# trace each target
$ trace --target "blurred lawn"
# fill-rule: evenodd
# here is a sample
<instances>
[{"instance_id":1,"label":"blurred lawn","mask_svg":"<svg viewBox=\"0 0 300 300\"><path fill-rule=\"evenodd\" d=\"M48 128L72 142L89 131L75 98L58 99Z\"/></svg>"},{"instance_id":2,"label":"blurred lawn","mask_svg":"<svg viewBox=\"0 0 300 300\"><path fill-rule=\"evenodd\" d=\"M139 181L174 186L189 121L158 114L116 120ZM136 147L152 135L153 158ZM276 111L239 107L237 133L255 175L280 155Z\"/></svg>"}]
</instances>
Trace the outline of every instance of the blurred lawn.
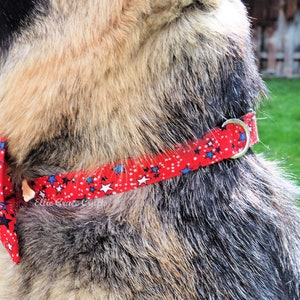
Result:
<instances>
[{"instance_id":1,"label":"blurred lawn","mask_svg":"<svg viewBox=\"0 0 300 300\"><path fill-rule=\"evenodd\" d=\"M268 158L281 161L288 174L294 175L294 178L300 187L300 79L267 79L266 83L269 90L269 100L265 101L263 105L258 112L258 120L259 132L261 143L254 147L254 150L259 153L263 152Z\"/></svg>"}]
</instances>

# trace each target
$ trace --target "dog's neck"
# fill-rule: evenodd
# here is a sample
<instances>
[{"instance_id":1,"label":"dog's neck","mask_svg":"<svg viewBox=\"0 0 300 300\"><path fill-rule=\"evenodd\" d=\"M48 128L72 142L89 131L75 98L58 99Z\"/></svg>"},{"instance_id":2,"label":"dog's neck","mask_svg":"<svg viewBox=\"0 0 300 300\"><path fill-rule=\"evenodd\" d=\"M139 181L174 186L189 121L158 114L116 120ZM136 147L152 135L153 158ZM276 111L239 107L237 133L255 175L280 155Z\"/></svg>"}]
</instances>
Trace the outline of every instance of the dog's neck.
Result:
<instances>
[{"instance_id":1,"label":"dog's neck","mask_svg":"<svg viewBox=\"0 0 300 300\"><path fill-rule=\"evenodd\" d=\"M148 155L134 159L131 158L125 161L111 163L97 168L91 171L77 171L65 174L52 175L38 178L31 182L23 181L23 196L18 192L14 190L10 176L7 172L8 167L5 161L5 138L1 139L0 148L0 238L16 264L20 261L17 235L15 230L16 220L15 215L21 205L26 206L25 200L32 200L41 205L61 205L65 202L69 203L96 199L106 196L129 191L178 176L187 174L200 168L231 158L238 158L245 154L249 148L258 141L255 113L251 112L238 119L231 119L227 121L220 127L215 128L204 134L202 138L183 145L179 145L155 156Z\"/></svg>"},{"instance_id":2,"label":"dog's neck","mask_svg":"<svg viewBox=\"0 0 300 300\"><path fill-rule=\"evenodd\" d=\"M26 200L34 199L40 203L55 204L85 200L91 200L114 194L122 193L188 173L223 160L231 158L238 158L247 152L248 148L258 141L256 125L255 113L251 112L239 119L231 119L227 121L219 128L214 128L207 133L200 139L191 141L188 144L176 146L173 150L168 150L155 156L147 155L136 158L131 158L125 161L119 161L100 166L91 171L77 171L65 174L60 174L42 177L35 180L30 185L31 189L27 187L26 181L23 187L23 195Z\"/></svg>"}]
</instances>

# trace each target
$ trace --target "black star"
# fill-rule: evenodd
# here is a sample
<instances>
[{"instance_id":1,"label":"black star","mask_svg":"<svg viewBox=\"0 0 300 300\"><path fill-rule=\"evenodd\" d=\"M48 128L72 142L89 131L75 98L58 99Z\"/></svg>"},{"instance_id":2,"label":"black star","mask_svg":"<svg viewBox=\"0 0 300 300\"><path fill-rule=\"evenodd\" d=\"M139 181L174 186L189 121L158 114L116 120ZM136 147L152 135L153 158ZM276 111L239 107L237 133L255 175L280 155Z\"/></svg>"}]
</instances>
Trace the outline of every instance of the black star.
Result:
<instances>
[{"instance_id":1,"label":"black star","mask_svg":"<svg viewBox=\"0 0 300 300\"><path fill-rule=\"evenodd\" d=\"M147 167L148 168L144 168L144 172L149 172L149 168Z\"/></svg>"},{"instance_id":2,"label":"black star","mask_svg":"<svg viewBox=\"0 0 300 300\"><path fill-rule=\"evenodd\" d=\"M157 174L154 174L154 178L159 178L160 174L159 173L155 173Z\"/></svg>"},{"instance_id":3,"label":"black star","mask_svg":"<svg viewBox=\"0 0 300 300\"><path fill-rule=\"evenodd\" d=\"M62 178L64 184L69 185L67 184L71 181L66 177L63 177L65 178Z\"/></svg>"},{"instance_id":4,"label":"black star","mask_svg":"<svg viewBox=\"0 0 300 300\"><path fill-rule=\"evenodd\" d=\"M3 225L7 227L7 229L9 229L9 225L8 227L9 222L10 222L12 221L8 219L4 216L6 215L0 217L0 225Z\"/></svg>"},{"instance_id":5,"label":"black star","mask_svg":"<svg viewBox=\"0 0 300 300\"><path fill-rule=\"evenodd\" d=\"M32 180L28 182L29 185L33 187L33 186L37 185L34 183L36 182Z\"/></svg>"},{"instance_id":6,"label":"black star","mask_svg":"<svg viewBox=\"0 0 300 300\"><path fill-rule=\"evenodd\" d=\"M199 149L195 149L197 150L194 150L194 153L198 155L200 154L200 150Z\"/></svg>"},{"instance_id":7,"label":"black star","mask_svg":"<svg viewBox=\"0 0 300 300\"><path fill-rule=\"evenodd\" d=\"M219 147L217 147L216 150L217 153L220 153L221 152L221 148Z\"/></svg>"},{"instance_id":8,"label":"black star","mask_svg":"<svg viewBox=\"0 0 300 300\"><path fill-rule=\"evenodd\" d=\"M107 179L107 178L106 176L102 177L101 181L102 180L104 183Z\"/></svg>"}]
</instances>

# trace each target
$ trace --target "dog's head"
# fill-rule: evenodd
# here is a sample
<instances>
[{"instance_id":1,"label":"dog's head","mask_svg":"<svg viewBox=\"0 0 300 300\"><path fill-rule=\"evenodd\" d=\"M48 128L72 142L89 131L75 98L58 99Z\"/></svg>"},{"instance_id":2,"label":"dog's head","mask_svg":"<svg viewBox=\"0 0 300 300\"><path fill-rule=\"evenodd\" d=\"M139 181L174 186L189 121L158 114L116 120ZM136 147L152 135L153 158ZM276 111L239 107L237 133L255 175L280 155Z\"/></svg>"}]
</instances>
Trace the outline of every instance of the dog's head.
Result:
<instances>
[{"instance_id":1,"label":"dog's head","mask_svg":"<svg viewBox=\"0 0 300 300\"><path fill-rule=\"evenodd\" d=\"M157 152L186 141L221 123L227 118L238 117L254 106L262 89L262 84L257 72L252 53L248 21L245 8L239 0L169 0L165 1L155 0L82 0L78 1L60 0L51 0L47 3L41 1L28 11L25 24L17 33L2 57L0 79L0 133L8 138L10 156L19 177L34 177L57 171L91 167L102 163L151 152Z\"/></svg>"}]
</instances>

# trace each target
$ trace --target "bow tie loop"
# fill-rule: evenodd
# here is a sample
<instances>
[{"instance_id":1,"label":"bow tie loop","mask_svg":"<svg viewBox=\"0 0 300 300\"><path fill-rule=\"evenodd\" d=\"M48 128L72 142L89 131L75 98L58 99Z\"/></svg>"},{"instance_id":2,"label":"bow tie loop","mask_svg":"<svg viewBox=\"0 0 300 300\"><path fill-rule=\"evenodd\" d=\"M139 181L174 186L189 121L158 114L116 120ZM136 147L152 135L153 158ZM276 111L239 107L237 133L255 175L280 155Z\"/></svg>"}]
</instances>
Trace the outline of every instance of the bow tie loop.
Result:
<instances>
[{"instance_id":1,"label":"bow tie loop","mask_svg":"<svg viewBox=\"0 0 300 300\"><path fill-rule=\"evenodd\" d=\"M20 260L19 253L19 249L16 231L16 213L19 206L19 202L13 190L13 188L9 174L7 173L8 167L5 161L6 146L6 142L5 138L0 138L0 239L2 243L9 253L13 261L17 264Z\"/></svg>"}]
</instances>

